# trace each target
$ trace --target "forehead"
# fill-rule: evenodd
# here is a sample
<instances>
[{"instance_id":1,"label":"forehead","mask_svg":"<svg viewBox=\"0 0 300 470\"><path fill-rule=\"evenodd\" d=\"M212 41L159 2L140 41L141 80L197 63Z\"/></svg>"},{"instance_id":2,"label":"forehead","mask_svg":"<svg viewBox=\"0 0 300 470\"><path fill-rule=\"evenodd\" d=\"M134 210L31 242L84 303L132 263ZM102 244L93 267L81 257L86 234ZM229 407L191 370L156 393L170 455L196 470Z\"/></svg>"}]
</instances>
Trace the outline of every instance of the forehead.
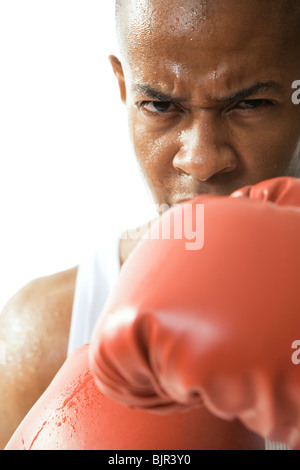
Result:
<instances>
[{"instance_id":1,"label":"forehead","mask_svg":"<svg viewBox=\"0 0 300 470\"><path fill-rule=\"evenodd\" d=\"M277 81L286 70L290 70L291 56L295 50L295 45L291 46L290 30L283 18L286 13L283 3L279 0L277 8L270 8L270 1L240 0L175 1L164 1L159 0L145 1L130 1L127 13L127 45L126 49L127 75L135 80L146 81L151 77L151 81L165 80L171 74L173 78L197 81L199 85L209 77L222 77L227 81L228 89L238 84L229 83L234 75L239 76L238 80L244 81L248 74L264 73L269 76L260 78Z\"/></svg>"},{"instance_id":2,"label":"forehead","mask_svg":"<svg viewBox=\"0 0 300 470\"><path fill-rule=\"evenodd\" d=\"M157 37L161 38L191 36L200 29L204 35L217 29L225 43L231 43L233 39L246 39L250 36L257 36L263 32L267 35L271 34L278 38L283 33L288 34L293 17L293 10L289 6L288 0L235 0L128 0L123 8L123 26L127 35L125 39L129 48L135 44L141 46L149 41L151 44Z\"/></svg>"}]
</instances>

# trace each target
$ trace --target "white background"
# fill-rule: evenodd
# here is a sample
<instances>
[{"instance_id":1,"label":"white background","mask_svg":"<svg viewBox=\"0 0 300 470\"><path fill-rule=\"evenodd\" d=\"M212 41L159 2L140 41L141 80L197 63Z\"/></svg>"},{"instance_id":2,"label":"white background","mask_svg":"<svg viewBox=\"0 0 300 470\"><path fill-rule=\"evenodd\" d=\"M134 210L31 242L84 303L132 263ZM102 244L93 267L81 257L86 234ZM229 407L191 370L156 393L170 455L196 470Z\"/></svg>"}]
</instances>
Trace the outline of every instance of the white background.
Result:
<instances>
[{"instance_id":1,"label":"white background","mask_svg":"<svg viewBox=\"0 0 300 470\"><path fill-rule=\"evenodd\" d=\"M118 54L115 36L114 13L114 0L0 0L0 309L15 292L32 279L67 269L78 264L93 247L99 243L103 231L110 233L128 221L129 227L145 222L155 214L150 195L140 174L128 137L126 109L120 100L117 82L108 60L109 53Z\"/></svg>"}]
</instances>

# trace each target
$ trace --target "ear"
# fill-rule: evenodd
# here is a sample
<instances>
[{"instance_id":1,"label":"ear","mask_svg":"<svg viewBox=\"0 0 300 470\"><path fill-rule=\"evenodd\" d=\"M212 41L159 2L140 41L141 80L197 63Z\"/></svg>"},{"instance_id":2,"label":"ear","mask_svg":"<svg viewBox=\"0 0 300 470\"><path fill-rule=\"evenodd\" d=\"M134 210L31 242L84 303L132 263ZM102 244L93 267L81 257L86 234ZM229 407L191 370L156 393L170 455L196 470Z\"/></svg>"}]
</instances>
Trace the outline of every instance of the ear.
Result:
<instances>
[{"instance_id":1,"label":"ear","mask_svg":"<svg viewBox=\"0 0 300 470\"><path fill-rule=\"evenodd\" d=\"M118 58L110 54L109 59L111 64L115 75L116 76L118 81L121 99L122 100L125 105L126 103L126 90L124 74L123 70L122 65Z\"/></svg>"}]
</instances>

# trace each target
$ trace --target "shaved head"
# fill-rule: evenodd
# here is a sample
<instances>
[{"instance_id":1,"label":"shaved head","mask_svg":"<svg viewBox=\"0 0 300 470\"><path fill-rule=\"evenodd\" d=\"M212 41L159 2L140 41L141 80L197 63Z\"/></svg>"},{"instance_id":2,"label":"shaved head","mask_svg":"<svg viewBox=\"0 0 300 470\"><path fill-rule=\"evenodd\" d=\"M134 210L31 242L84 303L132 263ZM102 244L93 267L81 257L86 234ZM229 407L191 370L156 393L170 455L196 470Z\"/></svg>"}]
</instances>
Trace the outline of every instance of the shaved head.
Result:
<instances>
[{"instance_id":1,"label":"shaved head","mask_svg":"<svg viewBox=\"0 0 300 470\"><path fill-rule=\"evenodd\" d=\"M160 0L116 0L115 8L117 36L121 53L125 53L130 31L130 23L136 23L145 19L147 12L154 20L159 18L161 11L172 9L183 12L190 8L191 15L193 22L203 22L220 9L225 8L225 4L232 5L235 10L236 0L232 1L216 0L172 0L172 2ZM266 21L277 22L286 27L287 36L287 42L291 36L300 38L300 0L254 0L257 4L257 9L261 12L265 13ZM238 4L249 4L249 0L239 0ZM149 23L142 26L146 27L151 27L151 20Z\"/></svg>"}]
</instances>

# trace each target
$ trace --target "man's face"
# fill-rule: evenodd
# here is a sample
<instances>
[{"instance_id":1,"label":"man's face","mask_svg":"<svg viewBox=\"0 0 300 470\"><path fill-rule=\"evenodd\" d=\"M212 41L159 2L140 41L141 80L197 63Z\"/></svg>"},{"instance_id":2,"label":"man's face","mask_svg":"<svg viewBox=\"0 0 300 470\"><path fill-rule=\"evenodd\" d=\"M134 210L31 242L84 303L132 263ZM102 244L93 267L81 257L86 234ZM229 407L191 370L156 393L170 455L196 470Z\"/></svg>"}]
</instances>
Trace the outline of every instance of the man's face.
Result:
<instances>
[{"instance_id":1,"label":"man's face","mask_svg":"<svg viewBox=\"0 0 300 470\"><path fill-rule=\"evenodd\" d=\"M148 3L131 0L128 8L126 53L121 65L114 56L110 59L118 79L122 98L128 110L130 132L137 159L156 203L171 205L203 193L226 195L243 186L278 176L300 176L300 107L292 103L292 83L300 78L299 38L282 18L284 10L266 8L273 3L254 0L180 1L153 0Z\"/></svg>"}]
</instances>

